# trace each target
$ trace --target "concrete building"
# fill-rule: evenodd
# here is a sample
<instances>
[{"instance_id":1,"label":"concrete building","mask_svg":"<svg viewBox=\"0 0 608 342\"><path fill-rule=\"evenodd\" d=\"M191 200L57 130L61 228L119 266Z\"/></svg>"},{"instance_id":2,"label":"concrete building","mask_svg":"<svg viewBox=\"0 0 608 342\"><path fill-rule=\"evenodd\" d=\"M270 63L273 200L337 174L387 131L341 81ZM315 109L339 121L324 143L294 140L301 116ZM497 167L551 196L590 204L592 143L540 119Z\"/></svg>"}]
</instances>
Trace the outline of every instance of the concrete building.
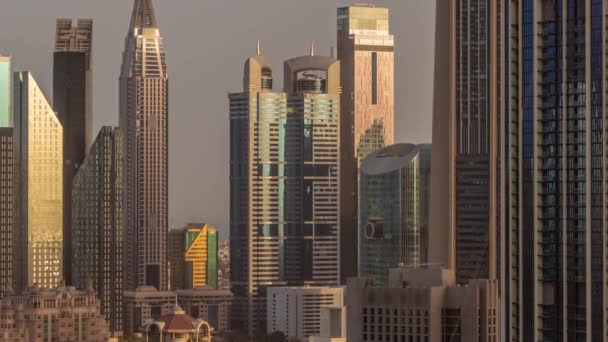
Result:
<instances>
[{"instance_id":1,"label":"concrete building","mask_svg":"<svg viewBox=\"0 0 608 342\"><path fill-rule=\"evenodd\" d=\"M497 282L486 280L473 280L466 286L456 286L454 271L436 268L430 269L420 268L414 269L391 269L388 287L375 287L369 278L350 278L346 291L347 321L347 341L352 342L381 341L423 341L434 342L451 341L474 342L498 342L498 321Z\"/></svg>"},{"instance_id":2,"label":"concrete building","mask_svg":"<svg viewBox=\"0 0 608 342\"><path fill-rule=\"evenodd\" d=\"M137 333L141 333L146 321L151 320L157 320L165 315L170 314L177 301L175 292L167 291L159 291L152 287L147 286L137 288L136 291L125 291L123 299L124 307L124 331L126 336L132 336Z\"/></svg>"},{"instance_id":3,"label":"concrete building","mask_svg":"<svg viewBox=\"0 0 608 342\"><path fill-rule=\"evenodd\" d=\"M267 301L267 332L271 333L279 331L284 333L289 338L294 338L300 341L307 341L309 336L316 336L320 334L321 330L321 308L332 306L344 306L344 288L340 287L305 287L274 287L268 288Z\"/></svg>"},{"instance_id":4,"label":"concrete building","mask_svg":"<svg viewBox=\"0 0 608 342\"><path fill-rule=\"evenodd\" d=\"M25 288L37 284L42 287L51 288L57 287L63 278L63 150L63 128L58 118L32 75L28 72L16 72L14 76L14 133L16 149L15 158L20 177L16 192L19 197L17 206L18 216L18 265L16 269L21 273L18 277L19 281L15 289L18 293Z\"/></svg>"},{"instance_id":5,"label":"concrete building","mask_svg":"<svg viewBox=\"0 0 608 342\"><path fill-rule=\"evenodd\" d=\"M311 55L287 60L284 65L285 92L272 92L272 67L259 53L246 60L243 92L230 94L231 156L231 227L230 234L231 284L235 299L232 308L232 328L250 332L266 329L266 287L307 285L330 286L339 284L339 162L340 64L334 58L315 56L311 47Z\"/></svg>"},{"instance_id":6,"label":"concrete building","mask_svg":"<svg viewBox=\"0 0 608 342\"><path fill-rule=\"evenodd\" d=\"M347 326L347 322L346 307L341 305L335 305L337 306L320 307L320 332L318 336L310 336L307 342L346 342Z\"/></svg>"},{"instance_id":7,"label":"concrete building","mask_svg":"<svg viewBox=\"0 0 608 342\"><path fill-rule=\"evenodd\" d=\"M209 323L215 332L224 332L230 330L230 308L233 298L232 293L226 289L215 289L207 287L200 287L192 289L176 291L178 303L184 310L187 313L194 318L203 320Z\"/></svg>"},{"instance_id":8,"label":"concrete building","mask_svg":"<svg viewBox=\"0 0 608 342\"><path fill-rule=\"evenodd\" d=\"M433 128L432 184L431 205L435 214L431 216L430 235L436 238L431 245L429 260L455 270L458 283L466 283L471 279L496 279L497 259L498 188L499 100L499 1L495 0L472 0L467 2L439 1L436 11L435 68Z\"/></svg>"},{"instance_id":9,"label":"concrete building","mask_svg":"<svg viewBox=\"0 0 608 342\"><path fill-rule=\"evenodd\" d=\"M63 158L64 162L63 179L64 212L63 217L63 257L64 279L68 285L72 285L72 181L79 167L84 160L88 148L93 138L92 133L92 70L91 63L92 49L93 23L91 19L79 19L74 27L71 19L58 19L56 23L55 42L55 50L53 56L53 105L63 129Z\"/></svg>"},{"instance_id":10,"label":"concrete building","mask_svg":"<svg viewBox=\"0 0 608 342\"><path fill-rule=\"evenodd\" d=\"M206 224L193 224L188 225L182 229L173 229L169 231L168 238L168 259L170 266L170 290L176 290L207 286L214 288L218 288L218 237L217 228L211 226Z\"/></svg>"},{"instance_id":11,"label":"concrete building","mask_svg":"<svg viewBox=\"0 0 608 342\"><path fill-rule=\"evenodd\" d=\"M340 187L341 191L340 204L341 236L341 279L344 284L347 278L357 276L357 263L352 261L357 259L358 243L357 239L358 215L358 169L360 160L369 153L383 147L394 143L394 37L389 30L389 10L371 5L355 5L338 9L337 23L338 27L337 42L342 86L340 127L341 153Z\"/></svg>"},{"instance_id":12,"label":"concrete building","mask_svg":"<svg viewBox=\"0 0 608 342\"><path fill-rule=\"evenodd\" d=\"M72 259L73 282L76 287L83 288L90 286L96 289L101 307L101 312L105 317L112 332L123 332L123 267L122 176L122 151L118 129L106 126L102 128L74 178L71 198L73 202L72 239Z\"/></svg>"},{"instance_id":13,"label":"concrete building","mask_svg":"<svg viewBox=\"0 0 608 342\"><path fill-rule=\"evenodd\" d=\"M388 282L389 270L400 265L416 266L427 263L429 207L430 201L431 161L431 145L395 144L370 153L361 163L360 170L359 200L360 204L359 243L359 272L362 277L373 278L378 286L385 286Z\"/></svg>"},{"instance_id":14,"label":"concrete building","mask_svg":"<svg viewBox=\"0 0 608 342\"><path fill-rule=\"evenodd\" d=\"M124 198L125 242L125 289L133 291L140 286L151 286L164 291L168 285L166 240L168 229L168 81L163 40L159 31L152 0L135 0L130 27L125 42L120 80L120 125L125 158L123 182Z\"/></svg>"},{"instance_id":15,"label":"concrete building","mask_svg":"<svg viewBox=\"0 0 608 342\"><path fill-rule=\"evenodd\" d=\"M20 250L16 243L17 234L15 220L17 203L15 194L16 176L15 161L14 156L15 146L13 142L13 128L9 127L0 127L0 299L12 293L17 281L16 272L17 259L15 254Z\"/></svg>"},{"instance_id":16,"label":"concrete building","mask_svg":"<svg viewBox=\"0 0 608 342\"><path fill-rule=\"evenodd\" d=\"M0 342L27 341L32 342L43 341L73 341L106 342L110 336L108 327L103 316L100 312L99 303L92 288L85 291L79 291L72 287L62 287L54 289L30 288L18 296L12 295L7 297L1 302L0 311Z\"/></svg>"},{"instance_id":17,"label":"concrete building","mask_svg":"<svg viewBox=\"0 0 608 342\"><path fill-rule=\"evenodd\" d=\"M607 267L608 215L606 211L607 177L606 95L608 73L606 68L607 4L596 0L562 2L557 0L537 1L509 1L505 2L501 16L506 21L501 48L505 51L502 92L504 120L502 134L502 216L503 231L501 263L503 334L501 341L608 341L608 278Z\"/></svg>"}]
</instances>

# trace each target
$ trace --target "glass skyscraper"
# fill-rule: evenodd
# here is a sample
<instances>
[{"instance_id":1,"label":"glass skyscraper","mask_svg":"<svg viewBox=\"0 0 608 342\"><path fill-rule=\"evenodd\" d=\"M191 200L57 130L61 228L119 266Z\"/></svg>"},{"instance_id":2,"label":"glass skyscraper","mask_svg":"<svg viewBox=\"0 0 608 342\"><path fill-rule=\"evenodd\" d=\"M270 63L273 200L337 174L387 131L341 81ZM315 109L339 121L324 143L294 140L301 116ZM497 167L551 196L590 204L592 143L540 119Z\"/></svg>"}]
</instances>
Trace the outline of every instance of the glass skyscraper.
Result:
<instances>
[{"instance_id":1,"label":"glass skyscraper","mask_svg":"<svg viewBox=\"0 0 608 342\"><path fill-rule=\"evenodd\" d=\"M124 188L125 256L125 290L133 290L141 286L153 286L159 290L165 290L168 284L166 249L168 226L168 95L169 87L163 40L158 27L152 0L135 0L129 31L126 38L120 81L120 126L124 151Z\"/></svg>"},{"instance_id":2,"label":"glass skyscraper","mask_svg":"<svg viewBox=\"0 0 608 342\"><path fill-rule=\"evenodd\" d=\"M118 128L104 126L100 131L83 163L74 178L72 190L72 230L73 254L71 259L73 272L73 283L76 288L85 289L91 287L95 290L100 301L101 310L112 332L123 331L123 261L122 180L122 152Z\"/></svg>"},{"instance_id":3,"label":"glass skyscraper","mask_svg":"<svg viewBox=\"0 0 608 342\"><path fill-rule=\"evenodd\" d=\"M13 290L18 282L17 275L18 271L16 266L17 262L17 258L16 254L19 249L16 243L17 234L15 222L16 212L15 183L17 174L15 168L13 135L11 105L11 61L10 57L0 56L0 181L0 299L3 298Z\"/></svg>"},{"instance_id":4,"label":"glass skyscraper","mask_svg":"<svg viewBox=\"0 0 608 342\"><path fill-rule=\"evenodd\" d=\"M520 1L504 1L502 16L504 20L503 49L504 53L503 118L503 152L502 217L504 237L502 245L503 341L607 341L607 279L606 264L608 216L606 212L606 85L608 72L606 66L607 4L600 0L526 0Z\"/></svg>"},{"instance_id":5,"label":"glass skyscraper","mask_svg":"<svg viewBox=\"0 0 608 342\"><path fill-rule=\"evenodd\" d=\"M374 151L361 161L360 178L359 272L360 276L374 279L377 286L387 286L389 270L400 266L407 267L416 267L427 262L429 206L430 202L431 152L431 145L396 144Z\"/></svg>"},{"instance_id":6,"label":"glass skyscraper","mask_svg":"<svg viewBox=\"0 0 608 342\"><path fill-rule=\"evenodd\" d=\"M7 127L11 126L12 111L11 104L11 58L6 56L0 56L0 127Z\"/></svg>"},{"instance_id":7,"label":"glass skyscraper","mask_svg":"<svg viewBox=\"0 0 608 342\"><path fill-rule=\"evenodd\" d=\"M52 288L57 287L63 279L62 247L63 243L63 128L58 118L30 72L16 72L14 76L14 112L16 155L17 166L20 177L17 189L19 214L19 264L16 268L24 274L20 278L22 283L18 285L19 290L37 283L41 287Z\"/></svg>"},{"instance_id":8,"label":"glass skyscraper","mask_svg":"<svg viewBox=\"0 0 608 342\"><path fill-rule=\"evenodd\" d=\"M310 55L285 61L284 92L273 92L272 67L259 53L246 60L243 92L230 94L231 164L231 232L231 284L235 297L232 307L232 328L251 332L266 328L266 288L272 286L311 285L337 285L339 281L339 163L340 63L333 58Z\"/></svg>"}]
</instances>

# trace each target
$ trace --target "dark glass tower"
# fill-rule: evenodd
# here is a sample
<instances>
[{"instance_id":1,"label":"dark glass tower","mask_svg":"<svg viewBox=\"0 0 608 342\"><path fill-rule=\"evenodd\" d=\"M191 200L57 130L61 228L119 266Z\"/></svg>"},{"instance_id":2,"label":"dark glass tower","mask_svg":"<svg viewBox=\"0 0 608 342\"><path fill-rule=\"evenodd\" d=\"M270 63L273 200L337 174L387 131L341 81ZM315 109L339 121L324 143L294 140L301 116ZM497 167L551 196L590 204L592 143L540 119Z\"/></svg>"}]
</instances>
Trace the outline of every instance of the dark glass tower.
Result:
<instances>
[{"instance_id":1,"label":"dark glass tower","mask_svg":"<svg viewBox=\"0 0 608 342\"><path fill-rule=\"evenodd\" d=\"M120 81L120 128L123 136L124 154L124 188L125 260L125 290L133 290L141 286L153 286L160 290L165 290L168 284L166 243L168 228L168 79L163 39L158 28L152 0L135 0L130 26L126 39Z\"/></svg>"},{"instance_id":2,"label":"dark glass tower","mask_svg":"<svg viewBox=\"0 0 608 342\"><path fill-rule=\"evenodd\" d=\"M72 284L72 272L71 268L72 248L71 234L72 226L71 215L72 211L71 206L72 181L86 154L87 146L90 142L92 119L92 84L91 75L92 19L78 19L76 26L72 25L72 19L58 19L56 25L55 47L53 71L53 106L63 127L64 175L63 187L64 205L64 230L63 235L64 239L63 254L64 276L67 284Z\"/></svg>"},{"instance_id":3,"label":"dark glass tower","mask_svg":"<svg viewBox=\"0 0 608 342\"><path fill-rule=\"evenodd\" d=\"M525 0L521 1L509 0L504 2L504 90L503 146L505 154L501 160L504 175L502 220L505 236L502 246L503 322L503 341L607 341L606 303L607 284L606 259L608 216L606 210L606 88L606 39L607 35L606 2L599 0Z\"/></svg>"}]
</instances>

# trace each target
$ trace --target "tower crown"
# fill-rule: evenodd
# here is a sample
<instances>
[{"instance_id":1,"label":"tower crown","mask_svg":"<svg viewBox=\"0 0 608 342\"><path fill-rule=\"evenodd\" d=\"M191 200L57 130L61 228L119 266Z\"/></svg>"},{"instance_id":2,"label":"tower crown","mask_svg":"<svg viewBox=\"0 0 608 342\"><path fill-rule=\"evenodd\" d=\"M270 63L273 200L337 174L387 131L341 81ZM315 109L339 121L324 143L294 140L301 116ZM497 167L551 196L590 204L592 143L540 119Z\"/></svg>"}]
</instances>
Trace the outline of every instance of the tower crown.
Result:
<instances>
[{"instance_id":1,"label":"tower crown","mask_svg":"<svg viewBox=\"0 0 608 342\"><path fill-rule=\"evenodd\" d=\"M131 30L149 28L158 28L157 23L153 2L153 0L135 0L134 5L131 22L130 26Z\"/></svg>"}]
</instances>

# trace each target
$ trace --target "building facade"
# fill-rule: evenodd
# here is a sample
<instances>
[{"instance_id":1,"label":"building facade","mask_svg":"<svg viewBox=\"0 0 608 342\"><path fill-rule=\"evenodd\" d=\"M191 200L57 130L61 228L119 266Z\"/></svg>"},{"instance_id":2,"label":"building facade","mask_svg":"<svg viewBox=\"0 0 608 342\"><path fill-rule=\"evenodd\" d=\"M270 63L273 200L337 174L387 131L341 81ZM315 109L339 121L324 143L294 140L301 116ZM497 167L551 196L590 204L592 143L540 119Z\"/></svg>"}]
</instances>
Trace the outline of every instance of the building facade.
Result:
<instances>
[{"instance_id":1,"label":"building facade","mask_svg":"<svg viewBox=\"0 0 608 342\"><path fill-rule=\"evenodd\" d=\"M394 37L389 30L389 10L385 8L377 8L372 5L354 5L338 9L338 43L338 55L341 65L341 84L342 88L341 103L341 166L340 180L341 196L340 200L341 232L341 279L343 284L348 277L357 276L357 263L352 261L357 259L358 243L357 239L358 215L358 168L360 160L369 153L383 147L394 143Z\"/></svg>"},{"instance_id":2,"label":"building facade","mask_svg":"<svg viewBox=\"0 0 608 342\"><path fill-rule=\"evenodd\" d=\"M170 280L171 290L188 289L199 287L208 286L214 288L218 288L218 237L217 228L211 226L206 224L190 224L182 229L174 229L169 231L168 238L168 256L170 271Z\"/></svg>"},{"instance_id":3,"label":"building facade","mask_svg":"<svg viewBox=\"0 0 608 342\"><path fill-rule=\"evenodd\" d=\"M168 284L166 249L166 242L168 227L168 80L163 41L158 28L152 0L135 0L130 27L126 39L120 79L120 127L123 135L124 155L124 187L125 253L125 289L134 290L138 287L148 285L164 291Z\"/></svg>"},{"instance_id":4,"label":"building facade","mask_svg":"<svg viewBox=\"0 0 608 342\"><path fill-rule=\"evenodd\" d=\"M431 160L431 145L395 144L370 153L360 164L360 187L359 270L360 276L374 279L377 286L385 286L388 282L389 270L400 265L416 266L427 263L429 207L430 202Z\"/></svg>"},{"instance_id":5,"label":"building facade","mask_svg":"<svg viewBox=\"0 0 608 342\"><path fill-rule=\"evenodd\" d=\"M208 322L215 332L221 332L230 331L230 307L232 302L233 296L229 289L215 289L207 287L199 287L194 289L180 290L176 291L178 303L184 310L188 314L196 319L200 319Z\"/></svg>"},{"instance_id":6,"label":"building facade","mask_svg":"<svg viewBox=\"0 0 608 342\"><path fill-rule=\"evenodd\" d=\"M16 243L16 238L15 209L17 204L15 194L16 174L14 154L15 147L13 141L13 128L9 127L0 127L0 299L12 293L17 281L16 274L16 254L18 250Z\"/></svg>"},{"instance_id":7,"label":"building facade","mask_svg":"<svg viewBox=\"0 0 608 342\"><path fill-rule=\"evenodd\" d=\"M231 284L235 299L232 309L233 328L251 332L266 329L266 287L273 286L311 285L330 286L339 283L339 159L340 67L338 61L329 57L305 56L285 61L285 92L273 92L272 66L259 53L246 61L243 92L230 94L231 158L231 247Z\"/></svg>"},{"instance_id":8,"label":"building facade","mask_svg":"<svg viewBox=\"0 0 608 342\"><path fill-rule=\"evenodd\" d=\"M71 19L58 19L56 23L55 44L55 49L53 57L53 105L63 129L63 156L64 160L63 177L64 214L63 219L63 235L64 239L63 254L64 276L67 284L72 285L72 231L72 199L72 181L79 167L83 161L92 138L92 71L91 67L92 31L93 23L91 19L79 19L74 27Z\"/></svg>"},{"instance_id":9,"label":"building facade","mask_svg":"<svg viewBox=\"0 0 608 342\"><path fill-rule=\"evenodd\" d=\"M18 265L16 269L20 272L19 281L15 290L19 291L35 284L47 288L56 288L63 279L63 151L63 128L57 116L33 77L29 72L16 72L14 76L14 133L16 149L15 156L20 181L15 194L19 195L17 208L18 214Z\"/></svg>"},{"instance_id":10,"label":"building facade","mask_svg":"<svg viewBox=\"0 0 608 342\"><path fill-rule=\"evenodd\" d=\"M269 334L277 331L282 332L289 338L294 338L300 341L307 341L308 337L319 335L321 331L321 308L332 306L340 306L344 305L344 289L341 287L274 287L268 289L267 306L267 331Z\"/></svg>"},{"instance_id":11,"label":"building facade","mask_svg":"<svg viewBox=\"0 0 608 342\"><path fill-rule=\"evenodd\" d=\"M212 342L212 331L210 326L206 321L194 318L189 315L179 306L175 305L169 313L156 320L150 320L146 322L142 329L145 340L158 341L181 342Z\"/></svg>"},{"instance_id":12,"label":"building facade","mask_svg":"<svg viewBox=\"0 0 608 342\"><path fill-rule=\"evenodd\" d=\"M72 265L74 285L79 288L92 287L97 291L102 313L105 317L112 332L123 332L122 304L123 288L123 239L122 208L122 161L119 129L105 126L101 130L74 178L72 200L73 221L72 230L73 254Z\"/></svg>"},{"instance_id":13,"label":"building facade","mask_svg":"<svg viewBox=\"0 0 608 342\"><path fill-rule=\"evenodd\" d=\"M11 82L12 77L11 62L11 58L7 56L0 56L0 127L10 127L12 122L11 91Z\"/></svg>"},{"instance_id":14,"label":"building facade","mask_svg":"<svg viewBox=\"0 0 608 342\"><path fill-rule=\"evenodd\" d=\"M498 168L498 113L499 51L498 47L499 5L498 0L473 0L469 1L443 1L437 7L436 28L435 75L433 133L433 158L432 207L442 214L432 215L430 225L431 235L438 238L430 252L430 261L455 269L458 283L465 283L472 279L495 279L497 274Z\"/></svg>"},{"instance_id":15,"label":"building facade","mask_svg":"<svg viewBox=\"0 0 608 342\"><path fill-rule=\"evenodd\" d=\"M606 45L608 4L598 0L563 1L504 1L503 15L505 19L504 44L504 88L503 155L502 218L505 234L502 245L502 268L504 341L606 341L608 337L607 272L606 156Z\"/></svg>"},{"instance_id":16,"label":"building facade","mask_svg":"<svg viewBox=\"0 0 608 342\"><path fill-rule=\"evenodd\" d=\"M150 286L138 287L135 291L125 291L123 299L124 307L124 332L126 336L132 336L143 331L142 329L148 320L158 320L163 316L171 313L174 306L177 300L175 292L167 291L159 291L155 288Z\"/></svg>"},{"instance_id":17,"label":"building facade","mask_svg":"<svg viewBox=\"0 0 608 342\"><path fill-rule=\"evenodd\" d=\"M435 268L429 269L419 268L415 269L397 268L390 271L388 287L374 287L372 279L362 278L350 278L346 290L347 324L347 342L394 341L418 341L441 342L453 341L472 342L491 342L498 341L498 299L497 280L473 280L466 286L456 286L454 271Z\"/></svg>"},{"instance_id":18,"label":"building facade","mask_svg":"<svg viewBox=\"0 0 608 342\"><path fill-rule=\"evenodd\" d=\"M35 287L28 289L18 296L13 295L6 298L1 302L0 311L0 342L27 341L75 341L106 342L110 336L108 327L102 314L94 290L79 291L71 287L62 287L54 289L43 289Z\"/></svg>"},{"instance_id":19,"label":"building facade","mask_svg":"<svg viewBox=\"0 0 608 342\"><path fill-rule=\"evenodd\" d=\"M309 336L308 342L346 342L347 328L347 322L346 307L343 305L337 305L333 306L320 307L320 333L316 336Z\"/></svg>"}]
</instances>

